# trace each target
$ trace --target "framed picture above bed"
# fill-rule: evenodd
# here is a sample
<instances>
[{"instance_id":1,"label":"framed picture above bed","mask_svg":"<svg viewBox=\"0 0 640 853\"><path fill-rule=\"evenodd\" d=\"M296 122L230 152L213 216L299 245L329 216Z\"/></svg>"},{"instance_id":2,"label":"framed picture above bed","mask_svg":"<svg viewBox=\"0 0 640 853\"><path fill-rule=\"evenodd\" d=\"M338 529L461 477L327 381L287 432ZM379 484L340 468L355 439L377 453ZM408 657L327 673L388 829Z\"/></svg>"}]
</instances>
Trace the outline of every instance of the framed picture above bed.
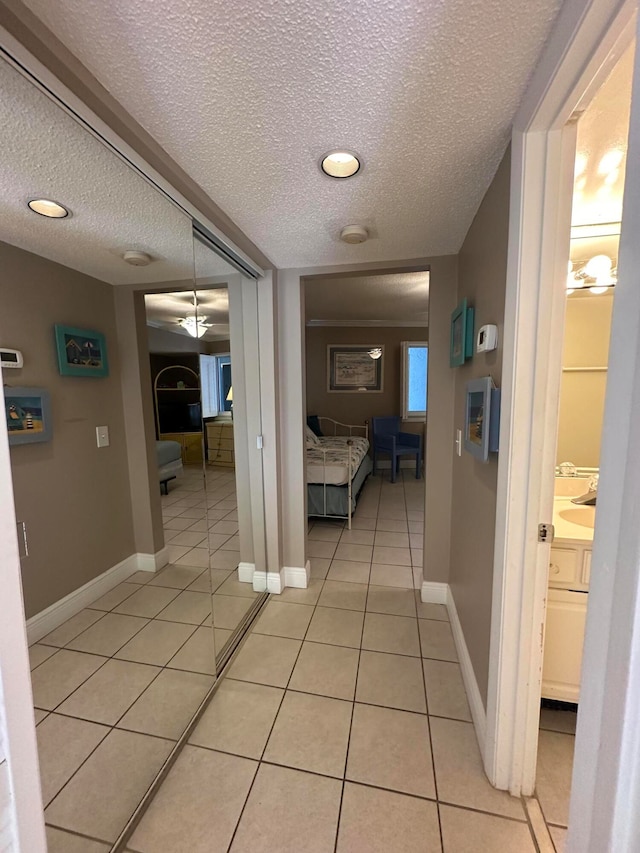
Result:
<instances>
[{"instance_id":1,"label":"framed picture above bed","mask_svg":"<svg viewBox=\"0 0 640 853\"><path fill-rule=\"evenodd\" d=\"M379 344L363 345L331 345L327 345L327 391L331 393L357 393L368 392L379 393L383 391L384 363L384 346Z\"/></svg>"}]
</instances>

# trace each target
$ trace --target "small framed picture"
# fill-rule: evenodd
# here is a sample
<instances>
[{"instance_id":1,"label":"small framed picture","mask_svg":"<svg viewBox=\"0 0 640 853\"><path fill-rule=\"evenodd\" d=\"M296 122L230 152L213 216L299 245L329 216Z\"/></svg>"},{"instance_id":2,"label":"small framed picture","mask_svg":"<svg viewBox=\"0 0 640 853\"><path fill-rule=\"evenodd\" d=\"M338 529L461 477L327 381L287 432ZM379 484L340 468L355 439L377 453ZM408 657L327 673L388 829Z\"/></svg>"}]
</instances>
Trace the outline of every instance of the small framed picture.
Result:
<instances>
[{"instance_id":1,"label":"small framed picture","mask_svg":"<svg viewBox=\"0 0 640 853\"><path fill-rule=\"evenodd\" d=\"M474 308L468 306L465 297L451 314L450 349L450 367L456 367L463 365L465 361L473 356L474 334Z\"/></svg>"},{"instance_id":2,"label":"small framed picture","mask_svg":"<svg viewBox=\"0 0 640 853\"><path fill-rule=\"evenodd\" d=\"M89 377L105 377L109 375L106 341L104 335L95 331L56 324L54 328L58 360L59 371L61 375Z\"/></svg>"},{"instance_id":3,"label":"small framed picture","mask_svg":"<svg viewBox=\"0 0 640 853\"><path fill-rule=\"evenodd\" d=\"M16 387L5 386L4 391L5 414L10 445L26 444L51 441L52 436L52 423L50 399L49 392L44 388Z\"/></svg>"},{"instance_id":4,"label":"small framed picture","mask_svg":"<svg viewBox=\"0 0 640 853\"><path fill-rule=\"evenodd\" d=\"M464 448L480 461L487 462L489 458L489 452L498 452L499 436L500 406L500 390L493 387L493 382L491 376L487 376L468 381L466 388L464 438Z\"/></svg>"},{"instance_id":5,"label":"small framed picture","mask_svg":"<svg viewBox=\"0 0 640 853\"><path fill-rule=\"evenodd\" d=\"M383 384L384 346L379 344L371 345L327 345L327 391L332 393L337 392L383 392Z\"/></svg>"}]
</instances>

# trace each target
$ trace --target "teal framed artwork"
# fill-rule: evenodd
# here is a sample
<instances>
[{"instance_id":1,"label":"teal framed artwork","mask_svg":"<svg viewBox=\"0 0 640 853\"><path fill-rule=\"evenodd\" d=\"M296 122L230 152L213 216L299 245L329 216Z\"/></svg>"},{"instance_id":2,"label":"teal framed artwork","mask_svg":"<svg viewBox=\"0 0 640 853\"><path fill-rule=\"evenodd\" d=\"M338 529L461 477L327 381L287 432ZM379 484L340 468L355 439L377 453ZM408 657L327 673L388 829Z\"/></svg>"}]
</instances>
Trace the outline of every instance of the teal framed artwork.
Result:
<instances>
[{"instance_id":1,"label":"teal framed artwork","mask_svg":"<svg viewBox=\"0 0 640 853\"><path fill-rule=\"evenodd\" d=\"M474 332L474 308L468 305L465 297L451 314L450 349L450 367L460 367L465 361L473 356Z\"/></svg>"},{"instance_id":2,"label":"teal framed artwork","mask_svg":"<svg viewBox=\"0 0 640 853\"><path fill-rule=\"evenodd\" d=\"M57 324L54 326L59 371L61 375L80 377L105 377L109 375L109 371L105 335L95 331Z\"/></svg>"},{"instance_id":3,"label":"teal framed artwork","mask_svg":"<svg viewBox=\"0 0 640 853\"><path fill-rule=\"evenodd\" d=\"M50 441L52 437L52 426L51 405L49 392L45 388L17 387L4 386L4 392L5 414L10 445L24 444Z\"/></svg>"}]
</instances>

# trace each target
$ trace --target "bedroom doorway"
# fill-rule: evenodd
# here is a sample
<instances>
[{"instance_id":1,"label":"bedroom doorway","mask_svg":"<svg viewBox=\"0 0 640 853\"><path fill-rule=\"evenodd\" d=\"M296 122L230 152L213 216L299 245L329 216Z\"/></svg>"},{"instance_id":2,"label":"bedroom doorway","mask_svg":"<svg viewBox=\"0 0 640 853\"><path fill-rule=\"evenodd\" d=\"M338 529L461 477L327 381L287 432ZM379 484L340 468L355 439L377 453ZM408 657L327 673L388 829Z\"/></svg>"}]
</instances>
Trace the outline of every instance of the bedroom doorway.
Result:
<instances>
[{"instance_id":1,"label":"bedroom doorway","mask_svg":"<svg viewBox=\"0 0 640 853\"><path fill-rule=\"evenodd\" d=\"M367 601L383 593L403 601L394 608L415 610L415 592L422 585L424 528L424 450L426 442L426 408L428 343L429 270L322 275L304 277L307 443L307 554L311 568L310 584L319 591L321 605L365 610ZM391 452L378 452L373 459L373 429L378 418L404 435L410 452L398 458L397 474L393 478Z\"/></svg>"}]
</instances>

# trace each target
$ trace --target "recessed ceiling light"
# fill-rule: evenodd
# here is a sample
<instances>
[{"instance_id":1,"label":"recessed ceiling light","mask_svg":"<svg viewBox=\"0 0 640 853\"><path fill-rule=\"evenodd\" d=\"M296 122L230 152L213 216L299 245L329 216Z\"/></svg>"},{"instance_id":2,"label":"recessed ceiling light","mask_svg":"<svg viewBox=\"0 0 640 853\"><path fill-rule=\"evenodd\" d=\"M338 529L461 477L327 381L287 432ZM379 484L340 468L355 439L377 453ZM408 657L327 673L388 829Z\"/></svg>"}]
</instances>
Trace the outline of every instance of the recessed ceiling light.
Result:
<instances>
[{"instance_id":1,"label":"recessed ceiling light","mask_svg":"<svg viewBox=\"0 0 640 853\"><path fill-rule=\"evenodd\" d=\"M353 153L348 151L341 150L330 152L323 157L321 161L321 168L324 173L333 178L342 179L350 177L356 174L361 169L361 163L357 156Z\"/></svg>"},{"instance_id":2,"label":"recessed ceiling light","mask_svg":"<svg viewBox=\"0 0 640 853\"><path fill-rule=\"evenodd\" d=\"M40 198L38 199L33 199L28 202L28 207L34 212L40 215L50 218L64 218L68 216L70 211L62 205L52 200Z\"/></svg>"}]
</instances>

